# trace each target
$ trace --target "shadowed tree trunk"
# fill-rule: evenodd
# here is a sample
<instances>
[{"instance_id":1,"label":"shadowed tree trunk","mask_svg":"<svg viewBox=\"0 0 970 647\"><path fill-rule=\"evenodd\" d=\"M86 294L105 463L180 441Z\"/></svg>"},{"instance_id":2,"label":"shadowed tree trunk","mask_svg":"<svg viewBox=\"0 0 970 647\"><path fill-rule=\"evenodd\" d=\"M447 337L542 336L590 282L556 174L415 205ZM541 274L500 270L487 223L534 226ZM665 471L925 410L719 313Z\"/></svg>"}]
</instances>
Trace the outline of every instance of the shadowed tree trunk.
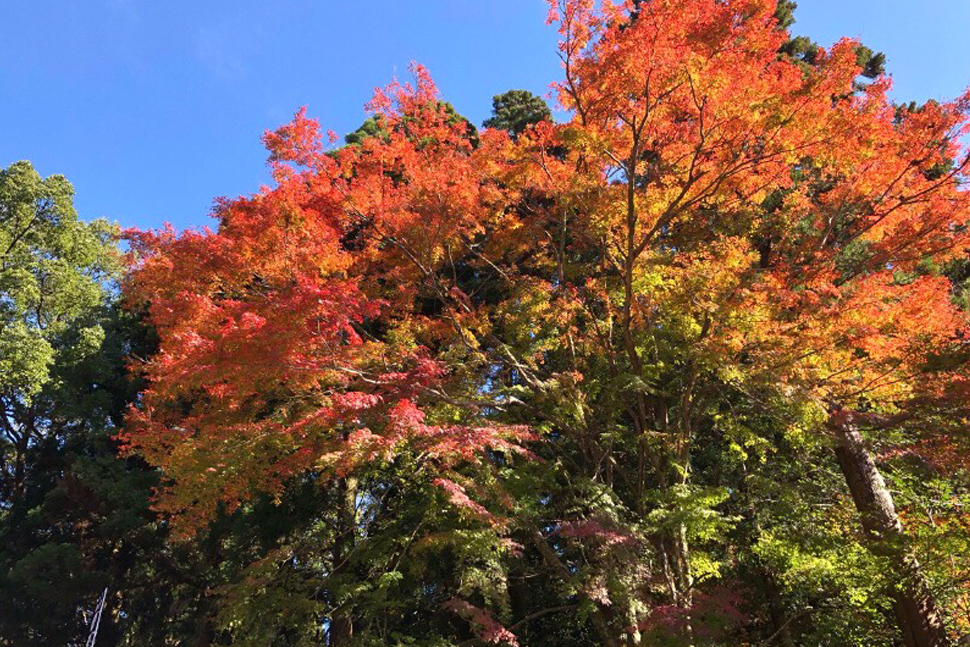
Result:
<instances>
[{"instance_id":1,"label":"shadowed tree trunk","mask_svg":"<svg viewBox=\"0 0 970 647\"><path fill-rule=\"evenodd\" d=\"M610 619L607 615L608 609L596 601L584 595L591 604L591 610L589 614L589 619L600 639L600 644L604 647L619 647L624 643L614 634L614 629L610 624ZM539 552L545 563L565 582L569 582L574 579L574 575L569 570L560 560L557 554L549 545L546 540L538 530L532 529L531 533L532 542Z\"/></svg>"},{"instance_id":2,"label":"shadowed tree trunk","mask_svg":"<svg viewBox=\"0 0 970 647\"><path fill-rule=\"evenodd\" d=\"M356 501L357 493L357 480L353 478L340 479L338 487L338 501L340 508L337 535L334 542L333 559L333 573L338 576L347 571L349 559L355 542L357 526ZM331 617L329 647L347 647L352 644L354 632L353 617L353 607L348 603L340 605Z\"/></svg>"},{"instance_id":3,"label":"shadowed tree trunk","mask_svg":"<svg viewBox=\"0 0 970 647\"><path fill-rule=\"evenodd\" d=\"M872 553L890 558L900 580L892 592L894 612L907 647L948 647L953 644L946 632L942 619L918 562L909 547L890 492L854 422L852 413L841 409L831 416L829 425L836 438L835 454L861 519Z\"/></svg>"}]
</instances>

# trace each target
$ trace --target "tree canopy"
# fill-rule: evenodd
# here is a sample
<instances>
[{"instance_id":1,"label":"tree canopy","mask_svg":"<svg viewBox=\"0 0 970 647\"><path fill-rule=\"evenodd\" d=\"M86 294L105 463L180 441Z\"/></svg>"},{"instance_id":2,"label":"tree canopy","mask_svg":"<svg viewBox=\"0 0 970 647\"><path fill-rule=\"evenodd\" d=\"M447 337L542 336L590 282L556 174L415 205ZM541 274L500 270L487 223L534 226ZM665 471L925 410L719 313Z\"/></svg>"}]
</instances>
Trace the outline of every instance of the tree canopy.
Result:
<instances>
[{"instance_id":1,"label":"tree canopy","mask_svg":"<svg viewBox=\"0 0 970 647\"><path fill-rule=\"evenodd\" d=\"M274 183L250 195L218 202L215 229L129 231L121 311L103 307L111 255L106 234L89 233L103 250L64 261L91 294L86 310L51 317L50 348L10 393L19 407L51 402L45 430L74 406L74 393L115 394L79 415L96 433L71 432L34 504L2 508L0 529L25 545L0 582L22 596L52 595L40 572L50 564L92 579L60 603L62 637L79 626L80 599L105 582L113 592L112 644L403 646L624 646L833 645L942 647L970 636L970 537L968 526L970 199L967 183L970 93L949 102L893 104L883 56L848 38L827 49L790 33L795 3L766 0L551 0L549 21L559 32L563 76L554 86L560 122L541 98L519 89L498 95L480 133L443 100L425 67L375 93L366 122L339 147L305 111L264 136ZM23 520L33 509L78 520L75 530L58 535ZM75 482L119 516L80 514L69 495ZM33 298L10 323L47 339ZM33 192L54 204L70 190L23 171ZM85 539L95 531L130 558L123 566ZM22 265L47 263L48 251L27 250ZM111 381L91 377L94 360Z\"/></svg>"}]
</instances>

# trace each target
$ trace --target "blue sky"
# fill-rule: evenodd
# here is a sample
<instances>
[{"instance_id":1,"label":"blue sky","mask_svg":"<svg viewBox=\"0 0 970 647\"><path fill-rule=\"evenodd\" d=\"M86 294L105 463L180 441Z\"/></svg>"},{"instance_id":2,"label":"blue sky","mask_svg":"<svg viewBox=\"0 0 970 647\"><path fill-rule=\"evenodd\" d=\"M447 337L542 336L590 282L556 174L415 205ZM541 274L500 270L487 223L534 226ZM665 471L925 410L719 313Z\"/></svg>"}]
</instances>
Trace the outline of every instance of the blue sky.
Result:
<instances>
[{"instance_id":1,"label":"blue sky","mask_svg":"<svg viewBox=\"0 0 970 647\"><path fill-rule=\"evenodd\" d=\"M127 226L158 227L167 220L180 227L204 225L214 197L253 192L268 179L259 134L286 121L303 104L328 128L344 134L364 120L363 106L376 86L385 84L396 74L403 77L411 60L427 65L445 97L476 124L489 116L492 94L521 87L544 95L559 72L553 29L545 26L545 1L536 0L171 0L0 0L0 167L22 158L32 160L42 174L64 173L75 185L77 206L83 218L105 217ZM800 0L795 30L827 45L842 35L861 37L870 47L887 53L898 99L949 98L970 85L970 0Z\"/></svg>"}]
</instances>

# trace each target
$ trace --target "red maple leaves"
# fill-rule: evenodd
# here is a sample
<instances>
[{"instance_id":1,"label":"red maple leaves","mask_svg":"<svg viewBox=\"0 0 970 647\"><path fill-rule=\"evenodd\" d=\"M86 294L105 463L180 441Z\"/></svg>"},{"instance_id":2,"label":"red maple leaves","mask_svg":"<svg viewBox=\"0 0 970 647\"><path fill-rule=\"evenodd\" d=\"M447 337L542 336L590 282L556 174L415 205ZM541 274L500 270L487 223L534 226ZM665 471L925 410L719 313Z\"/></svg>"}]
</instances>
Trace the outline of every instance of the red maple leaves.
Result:
<instances>
[{"instance_id":1,"label":"red maple leaves","mask_svg":"<svg viewBox=\"0 0 970 647\"><path fill-rule=\"evenodd\" d=\"M395 84L378 94L370 106L387 132L356 145L328 152L322 144L317 122L300 111L291 123L265 137L278 186L250 197L221 202L217 211L218 231L132 232L133 266L125 288L130 301L146 303L161 340L159 354L144 367L150 385L131 414L126 442L165 470L173 484L162 498L164 508L203 523L221 502L233 506L256 491L276 491L292 476L311 469L345 475L359 466L386 461L406 446L443 470L479 458L483 450L515 451L524 429L483 422L430 420L427 414L448 388L450 370L429 348L467 342L464 320L475 314L450 291L444 291L435 275L454 242L472 234L486 218L488 199L466 129L444 110L424 69L416 67L417 87ZM422 316L413 306L422 295L443 301L439 316Z\"/></svg>"}]
</instances>

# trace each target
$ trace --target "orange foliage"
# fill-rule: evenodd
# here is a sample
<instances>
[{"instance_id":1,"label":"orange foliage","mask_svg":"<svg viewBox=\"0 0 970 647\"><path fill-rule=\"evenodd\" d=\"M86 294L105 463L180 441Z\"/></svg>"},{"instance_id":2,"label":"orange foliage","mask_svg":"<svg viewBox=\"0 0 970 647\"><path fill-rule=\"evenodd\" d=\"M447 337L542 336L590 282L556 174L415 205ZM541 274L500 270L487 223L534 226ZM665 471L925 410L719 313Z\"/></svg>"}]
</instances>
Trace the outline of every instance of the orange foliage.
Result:
<instances>
[{"instance_id":1,"label":"orange foliage","mask_svg":"<svg viewBox=\"0 0 970 647\"><path fill-rule=\"evenodd\" d=\"M133 265L125 287L130 303L146 303L161 340L159 354L143 367L150 386L131 413L126 439L129 447L163 468L173 484L161 497L162 508L183 515L187 529L207 520L221 502L234 506L256 491L277 492L288 478L308 470L344 475L361 466L391 458L405 446L443 472L462 462L479 460L483 449L517 451L522 429L478 422L468 413L459 422L429 421L428 408L446 398L450 369L432 350L462 341L469 312L441 287L434 275L458 239L472 235L488 217L495 189L482 180L481 163L461 126L450 122L424 69L416 68L417 87L395 84L378 93L370 108L388 129L387 135L329 153L321 141L318 124L300 111L291 124L265 136L277 185L250 197L222 201L217 209L218 231L130 232ZM441 298L443 313L424 316L413 307L419 294Z\"/></svg>"}]
</instances>

